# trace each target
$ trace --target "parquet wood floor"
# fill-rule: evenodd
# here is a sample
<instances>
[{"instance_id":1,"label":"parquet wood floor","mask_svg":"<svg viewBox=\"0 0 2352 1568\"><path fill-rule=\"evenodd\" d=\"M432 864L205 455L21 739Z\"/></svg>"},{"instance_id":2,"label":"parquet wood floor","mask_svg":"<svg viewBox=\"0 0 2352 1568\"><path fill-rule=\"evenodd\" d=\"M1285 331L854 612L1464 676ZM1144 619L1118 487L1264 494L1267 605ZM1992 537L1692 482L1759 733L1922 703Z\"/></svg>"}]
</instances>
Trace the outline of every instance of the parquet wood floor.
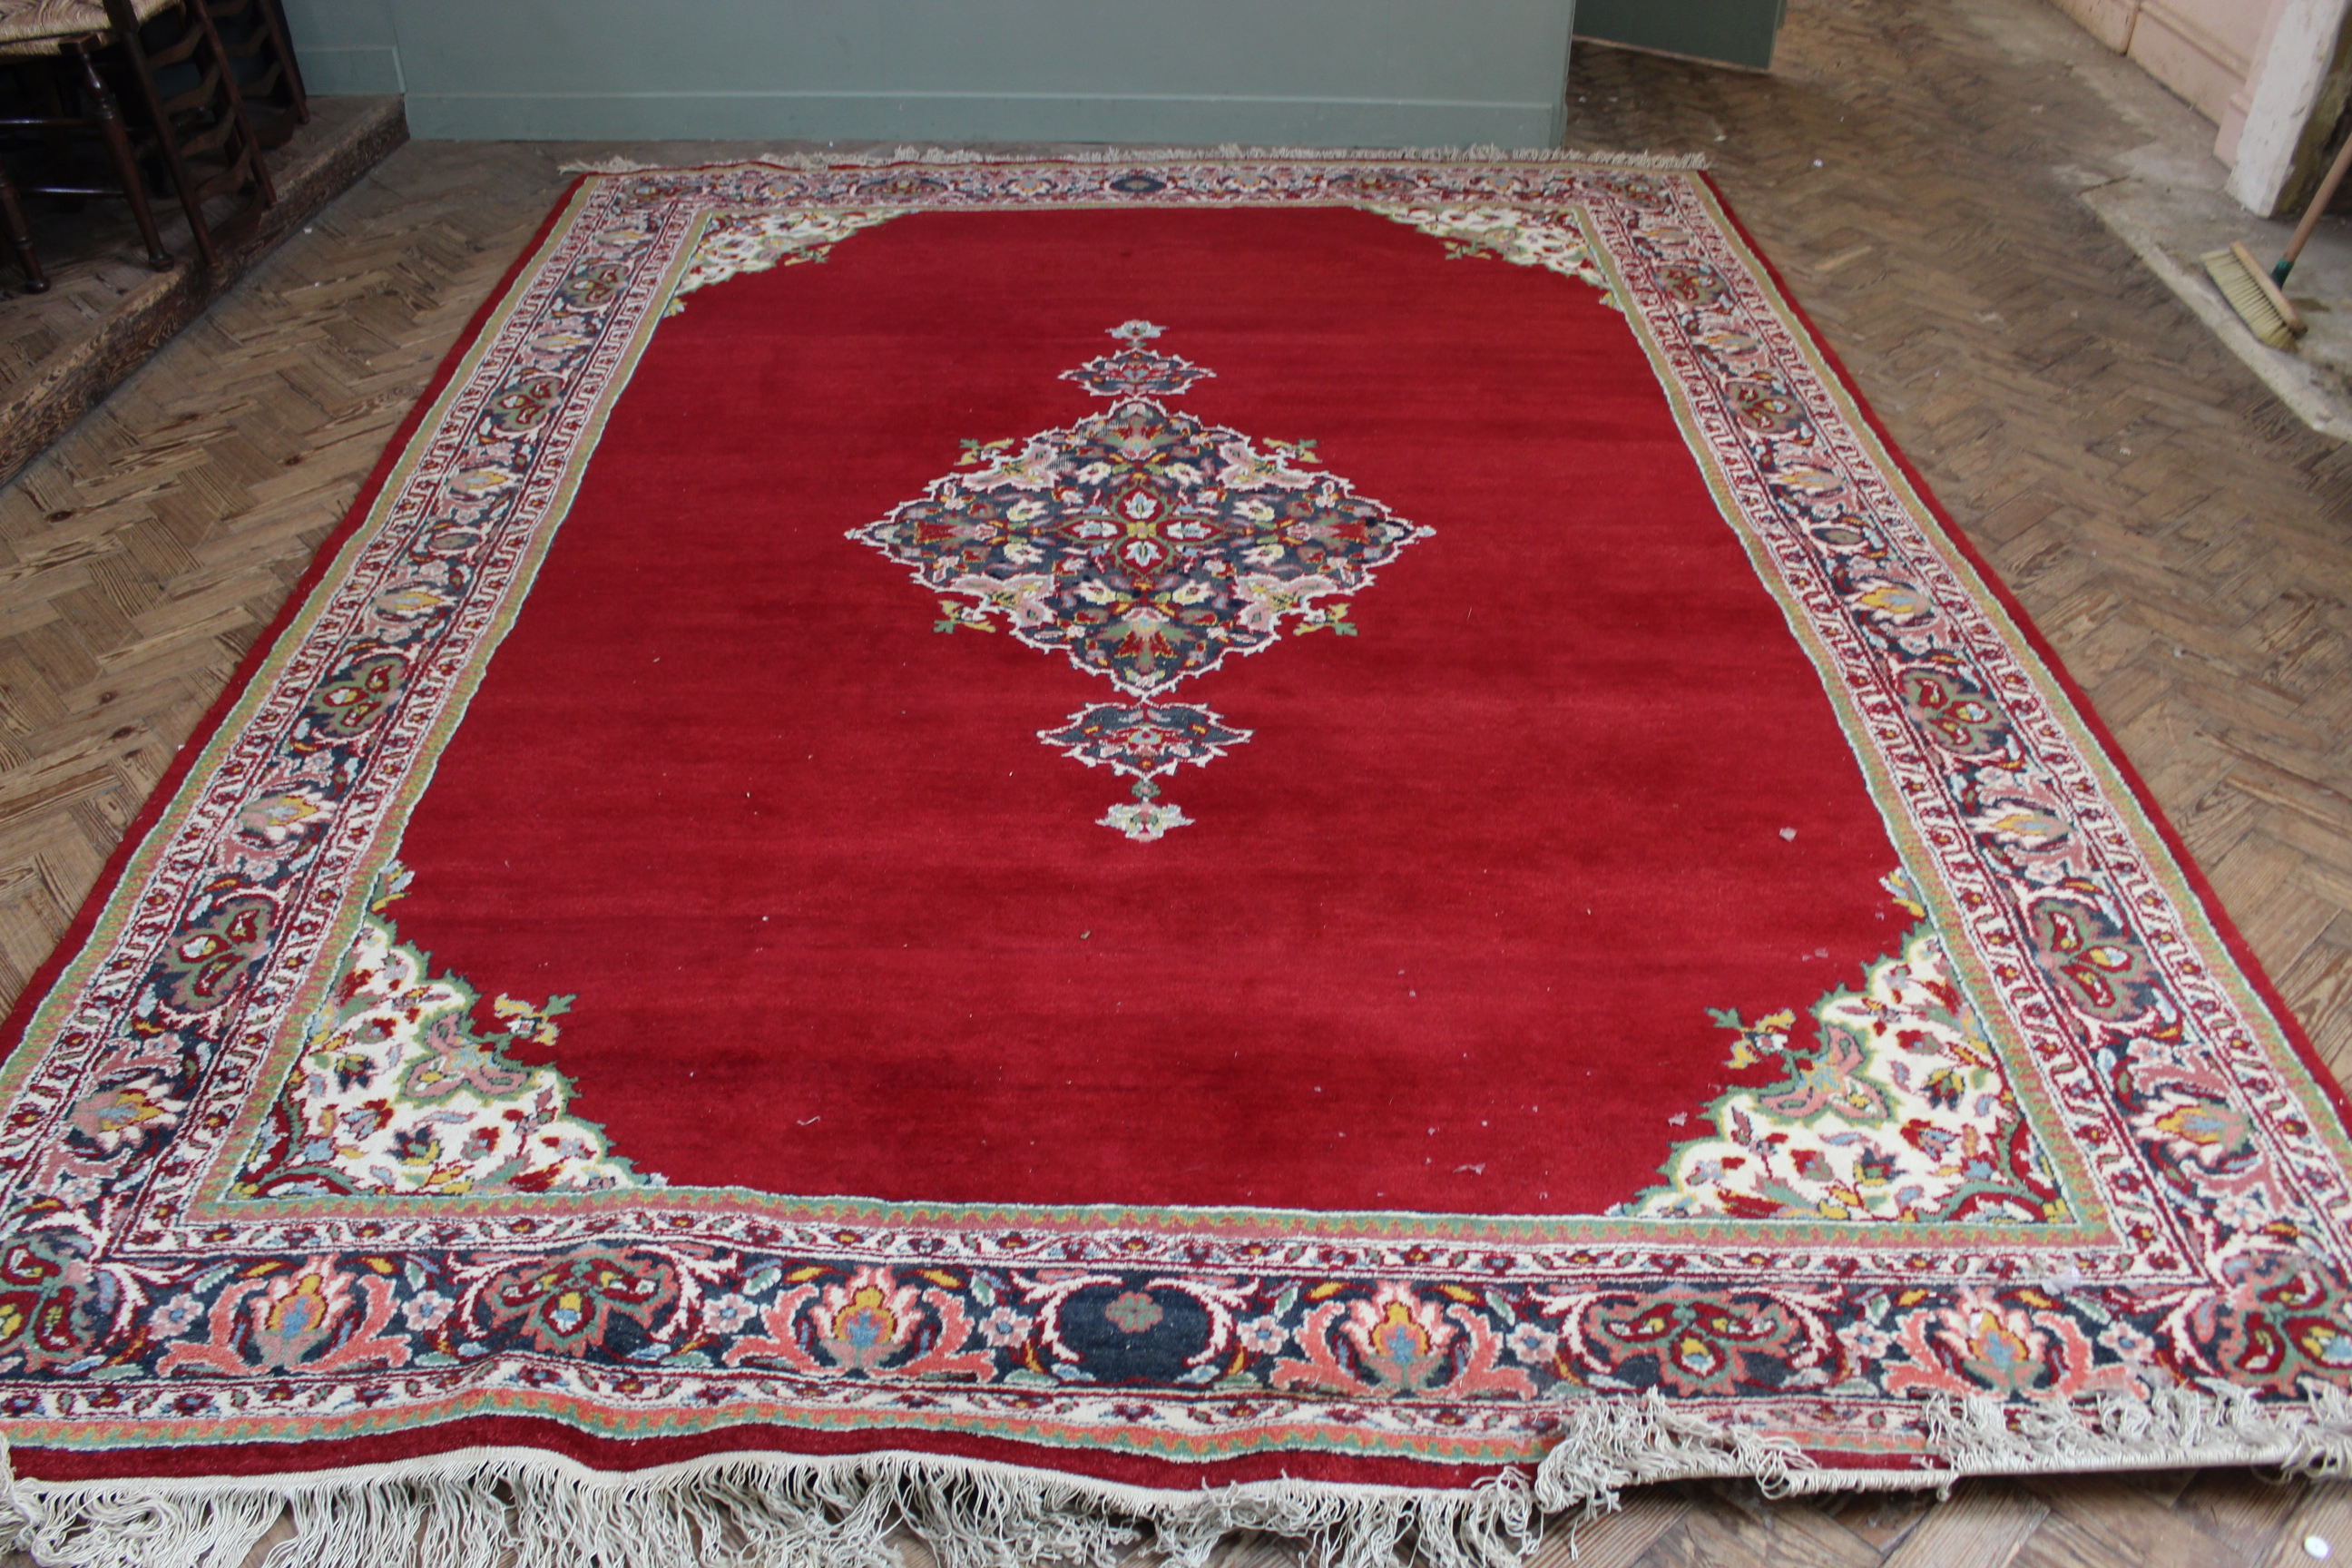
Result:
<instances>
[{"instance_id":1,"label":"parquet wood floor","mask_svg":"<svg viewBox=\"0 0 2352 1568\"><path fill-rule=\"evenodd\" d=\"M1571 71L1570 144L1708 153L1722 188L1944 502L2042 626L2184 835L2259 955L2340 1073L2352 1062L2352 457L2299 426L2074 197L2152 131L2101 72L2114 62L2036 0L1792 0L1776 71L1765 76L1580 45ZM14 993L69 917L129 817L345 504L432 367L560 190L570 146L410 144L250 277L0 495L0 994ZM2156 1568L2303 1563L2307 1533L2352 1553L2352 1486L2212 1471L1967 1482L1945 1500L1917 1494L1767 1502L1744 1484L1650 1488L1581 1537L1580 1563L1605 1567ZM1276 1543L1250 1540L1221 1553L1225 1568L1284 1562ZM1564 1538L1544 1548L1544 1568L1570 1561Z\"/></svg>"}]
</instances>

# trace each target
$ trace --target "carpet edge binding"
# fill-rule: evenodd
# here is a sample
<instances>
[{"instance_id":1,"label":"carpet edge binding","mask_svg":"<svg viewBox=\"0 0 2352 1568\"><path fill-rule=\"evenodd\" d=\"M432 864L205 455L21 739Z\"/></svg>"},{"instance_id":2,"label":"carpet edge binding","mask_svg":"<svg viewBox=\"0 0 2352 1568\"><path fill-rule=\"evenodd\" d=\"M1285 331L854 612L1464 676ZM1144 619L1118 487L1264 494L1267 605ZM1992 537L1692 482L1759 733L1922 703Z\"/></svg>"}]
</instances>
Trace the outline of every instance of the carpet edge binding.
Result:
<instances>
[{"instance_id":1,"label":"carpet edge binding","mask_svg":"<svg viewBox=\"0 0 2352 1568\"><path fill-rule=\"evenodd\" d=\"M1228 142L1213 147L1103 147L1076 152L1031 153L904 144L889 149L796 153L773 152L722 161L797 169L880 167L906 164L971 164L1004 162L1105 164L1212 159L1264 161L1424 163L1568 163L1667 171L1700 171L1709 166L1706 154L1571 149L1505 149L1486 143L1457 148L1335 148L1244 146ZM676 169L677 163L646 163L617 155L601 159L571 161L559 165L559 173L609 175Z\"/></svg>"},{"instance_id":2,"label":"carpet edge binding","mask_svg":"<svg viewBox=\"0 0 2352 1568\"><path fill-rule=\"evenodd\" d=\"M2311 1382L2300 1405L2267 1407L2228 1384L2015 1415L1992 1399L1929 1402L1931 1469L1850 1469L1823 1465L1786 1439L1673 1406L1654 1391L1632 1400L1594 1400L1575 1414L1532 1477L1512 1468L1470 1489L1407 1489L1285 1479L1185 1491L1150 1489L999 1463L929 1454L886 1453L824 1458L743 1452L621 1473L523 1448L481 1448L383 1465L285 1477L49 1482L17 1478L0 1443L0 1539L46 1567L205 1568L242 1563L284 1517L296 1531L268 1552L268 1568L701 1568L702 1564L902 1568L893 1534L919 1537L944 1568L1025 1568L1047 1561L1076 1561L1108 1568L1140 1546L1178 1568L1200 1568L1229 1536L1261 1531L1295 1540L1324 1568L1506 1568L1535 1552L1550 1524L1566 1522L1570 1556L1580 1530L1622 1506L1622 1488L1661 1481L1749 1478L1773 1498L1842 1489L1939 1489L1969 1476L2259 1463L2295 1475L2352 1473L2352 1394Z\"/></svg>"}]
</instances>

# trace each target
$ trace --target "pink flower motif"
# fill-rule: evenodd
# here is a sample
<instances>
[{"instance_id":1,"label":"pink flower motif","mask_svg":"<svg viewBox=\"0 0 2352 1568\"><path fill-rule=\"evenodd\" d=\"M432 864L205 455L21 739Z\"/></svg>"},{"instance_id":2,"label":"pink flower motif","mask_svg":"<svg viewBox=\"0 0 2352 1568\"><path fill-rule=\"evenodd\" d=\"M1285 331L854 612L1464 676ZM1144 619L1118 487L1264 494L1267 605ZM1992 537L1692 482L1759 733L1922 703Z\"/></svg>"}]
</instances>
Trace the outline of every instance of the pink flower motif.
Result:
<instances>
[{"instance_id":1,"label":"pink flower motif","mask_svg":"<svg viewBox=\"0 0 2352 1568\"><path fill-rule=\"evenodd\" d=\"M127 1144L139 1144L176 1126L184 1105L161 1093L160 1080L142 1085L133 1084L99 1090L77 1103L70 1113L71 1124L100 1150L110 1154Z\"/></svg>"},{"instance_id":2,"label":"pink flower motif","mask_svg":"<svg viewBox=\"0 0 2352 1568\"><path fill-rule=\"evenodd\" d=\"M1024 1343L1030 1336L1033 1329L1032 1319L1006 1306L998 1306L979 1325L981 1335L986 1343L1000 1348Z\"/></svg>"},{"instance_id":3,"label":"pink flower motif","mask_svg":"<svg viewBox=\"0 0 2352 1568\"><path fill-rule=\"evenodd\" d=\"M436 1291L425 1290L411 1299L403 1310L402 1318L413 1328L421 1332L430 1332L446 1321L456 1304L453 1300Z\"/></svg>"},{"instance_id":4,"label":"pink flower motif","mask_svg":"<svg viewBox=\"0 0 2352 1568\"><path fill-rule=\"evenodd\" d=\"M328 1259L311 1258L294 1271L236 1282L224 1289L207 1311L208 1338L173 1345L158 1364L167 1377L191 1366L237 1375L255 1370L322 1372L364 1367L370 1370L404 1365L412 1352L404 1337L386 1333L397 1313L392 1281L374 1273L337 1273Z\"/></svg>"},{"instance_id":5,"label":"pink flower motif","mask_svg":"<svg viewBox=\"0 0 2352 1568\"><path fill-rule=\"evenodd\" d=\"M1252 1320L1239 1326L1237 1337L1241 1346L1254 1354L1276 1354L1288 1345L1291 1335L1277 1317L1266 1316Z\"/></svg>"},{"instance_id":6,"label":"pink flower motif","mask_svg":"<svg viewBox=\"0 0 2352 1568\"><path fill-rule=\"evenodd\" d=\"M730 1293L712 1300L704 1306L702 1312L703 1322L710 1329L722 1333L732 1333L741 1329L758 1317L758 1310L740 1294Z\"/></svg>"},{"instance_id":7,"label":"pink flower motif","mask_svg":"<svg viewBox=\"0 0 2352 1568\"><path fill-rule=\"evenodd\" d=\"M1916 1313L1901 1323L1898 1342L1908 1362L1889 1366L1885 1380L1891 1393L1937 1392L1962 1396L1995 1394L2009 1398L2045 1399L2070 1398L2109 1388L2138 1389L2138 1381L2128 1369L2095 1366L2093 1344L2065 1313L2000 1300L1990 1291L1975 1289L1949 1308Z\"/></svg>"},{"instance_id":8,"label":"pink flower motif","mask_svg":"<svg viewBox=\"0 0 2352 1568\"><path fill-rule=\"evenodd\" d=\"M896 1287L887 1268L871 1268L857 1271L846 1283L826 1289L814 1312L818 1345L836 1365L847 1370L873 1372L902 1348L919 1321L919 1287Z\"/></svg>"},{"instance_id":9,"label":"pink flower motif","mask_svg":"<svg viewBox=\"0 0 2352 1568\"><path fill-rule=\"evenodd\" d=\"M343 1308L341 1281L333 1279L322 1271L307 1271L273 1281L252 1316L254 1339L265 1366L289 1367L299 1364L308 1352L321 1341Z\"/></svg>"},{"instance_id":10,"label":"pink flower motif","mask_svg":"<svg viewBox=\"0 0 2352 1568\"><path fill-rule=\"evenodd\" d=\"M1421 1300L1403 1284L1383 1283L1370 1300L1354 1302L1340 1327L1364 1365L1382 1383L1401 1391L1416 1391L1425 1386L1448 1360L1445 1351L1457 1331L1444 1319L1440 1305Z\"/></svg>"},{"instance_id":11,"label":"pink flower motif","mask_svg":"<svg viewBox=\"0 0 2352 1568\"><path fill-rule=\"evenodd\" d=\"M160 1304L147 1317L147 1326L150 1336L158 1341L175 1339L204 1320L206 1310L205 1304L194 1295L178 1295Z\"/></svg>"},{"instance_id":12,"label":"pink flower motif","mask_svg":"<svg viewBox=\"0 0 2352 1568\"><path fill-rule=\"evenodd\" d=\"M401 1089L408 1095L422 1100L442 1099L465 1087L491 1097L516 1093L529 1083L529 1071L501 1058L502 1038L488 1041L476 1037L464 1015L438 1016L429 1024L420 1043L420 1056L405 1074Z\"/></svg>"},{"instance_id":13,"label":"pink flower motif","mask_svg":"<svg viewBox=\"0 0 2352 1568\"><path fill-rule=\"evenodd\" d=\"M1516 1359L1528 1365L1540 1366L1551 1362L1558 1346L1559 1335L1545 1331L1536 1323L1521 1322L1512 1329L1506 1341Z\"/></svg>"}]
</instances>

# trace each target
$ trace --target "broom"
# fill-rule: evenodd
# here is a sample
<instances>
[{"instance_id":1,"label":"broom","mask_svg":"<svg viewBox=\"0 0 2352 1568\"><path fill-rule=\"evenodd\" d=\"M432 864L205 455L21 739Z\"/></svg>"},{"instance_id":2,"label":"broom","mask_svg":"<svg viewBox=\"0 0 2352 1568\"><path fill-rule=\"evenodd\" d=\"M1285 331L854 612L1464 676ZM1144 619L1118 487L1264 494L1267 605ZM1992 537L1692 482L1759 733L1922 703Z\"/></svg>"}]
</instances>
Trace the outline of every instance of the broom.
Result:
<instances>
[{"instance_id":1,"label":"broom","mask_svg":"<svg viewBox=\"0 0 2352 1568\"><path fill-rule=\"evenodd\" d=\"M2307 324L2280 289L2352 163L2352 139L2347 137L2276 265L2266 272L2242 242L2233 241L2228 248L2202 256L2203 265L2231 305L2262 342L2275 348L2287 349L2307 330Z\"/></svg>"}]
</instances>

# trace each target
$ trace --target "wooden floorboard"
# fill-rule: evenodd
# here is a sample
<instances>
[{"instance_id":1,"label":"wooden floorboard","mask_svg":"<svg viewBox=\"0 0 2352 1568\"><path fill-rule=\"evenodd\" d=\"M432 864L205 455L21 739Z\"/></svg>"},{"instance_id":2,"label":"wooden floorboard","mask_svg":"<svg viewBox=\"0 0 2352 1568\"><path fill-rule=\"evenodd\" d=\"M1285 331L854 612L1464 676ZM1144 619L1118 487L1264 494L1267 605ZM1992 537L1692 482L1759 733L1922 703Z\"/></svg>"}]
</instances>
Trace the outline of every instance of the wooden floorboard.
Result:
<instances>
[{"instance_id":1,"label":"wooden floorboard","mask_svg":"<svg viewBox=\"0 0 2352 1568\"><path fill-rule=\"evenodd\" d=\"M2342 447L2305 431L2074 197L2143 137L2078 65L2021 45L2053 19L2038 0L1795 0L1769 76L1580 44L1571 73L1570 145L1707 153L1718 184L1957 522L2020 598L2084 687L2317 1045L2340 1071L2352 1067L2352 464ZM0 494L0 994L13 994L51 947L142 800L345 507L433 368L567 182L557 166L581 148L413 142L319 216ZM1617 1568L1769 1563L1937 1568L2304 1563L2306 1534L2352 1553L2352 1489L2224 1472L1980 1481L1932 1493L1766 1502L1746 1485L1654 1488L1582 1535L1586 1560ZM1223 1568L1283 1561L1275 1544L1251 1537L1221 1549Z\"/></svg>"}]
</instances>

